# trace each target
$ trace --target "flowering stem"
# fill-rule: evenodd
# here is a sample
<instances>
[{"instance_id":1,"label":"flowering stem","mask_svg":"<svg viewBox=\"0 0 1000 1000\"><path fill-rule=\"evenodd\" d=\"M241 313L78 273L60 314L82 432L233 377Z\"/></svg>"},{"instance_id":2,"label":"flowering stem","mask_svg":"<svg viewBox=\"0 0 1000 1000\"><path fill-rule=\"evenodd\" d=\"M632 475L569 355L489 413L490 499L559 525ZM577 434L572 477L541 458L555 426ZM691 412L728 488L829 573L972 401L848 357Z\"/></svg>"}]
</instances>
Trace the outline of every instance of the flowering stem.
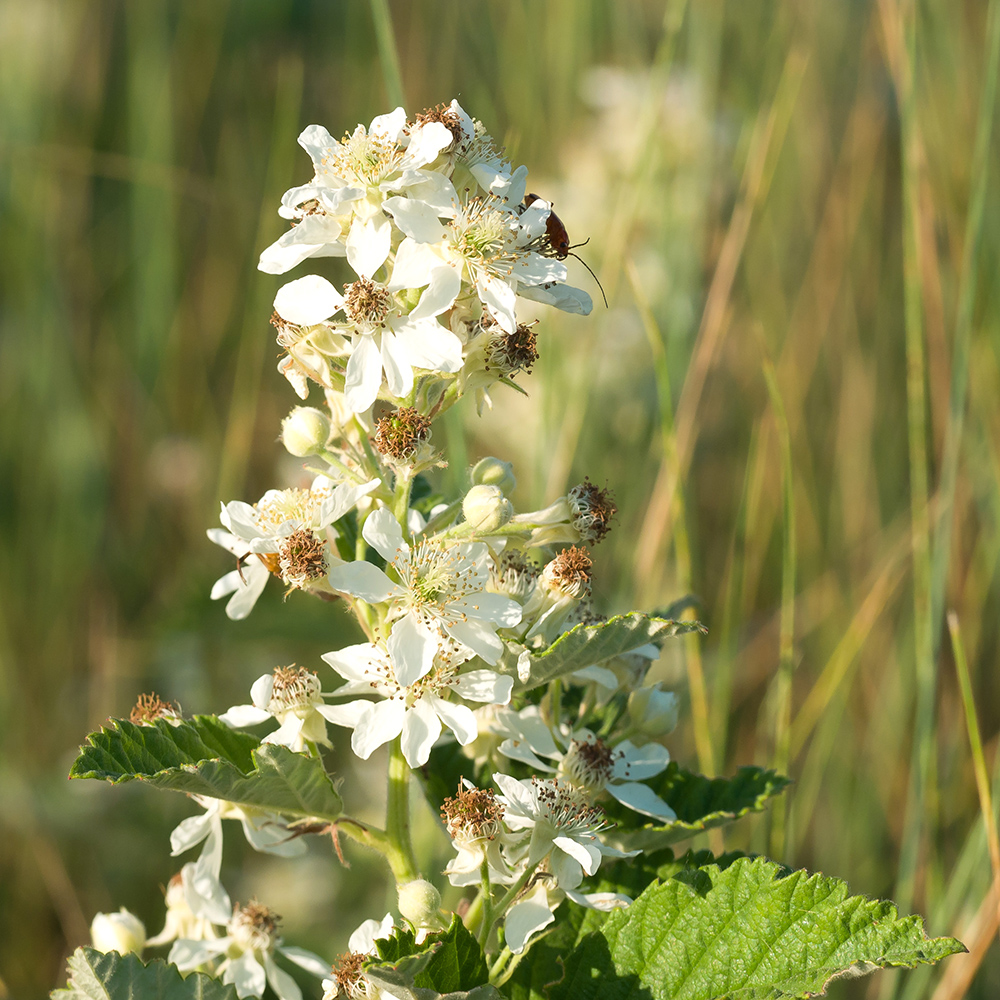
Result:
<instances>
[{"instance_id":1,"label":"flowering stem","mask_svg":"<svg viewBox=\"0 0 1000 1000\"><path fill-rule=\"evenodd\" d=\"M413 851L410 827L409 788L410 769L402 753L400 737L395 737L390 746L388 773L387 816L386 821L387 849L385 853L397 882L401 884L416 879L419 875Z\"/></svg>"},{"instance_id":2,"label":"flowering stem","mask_svg":"<svg viewBox=\"0 0 1000 1000\"><path fill-rule=\"evenodd\" d=\"M493 909L493 921L494 923L503 916L527 883L536 870L538 862L528 867L525 870L496 905Z\"/></svg>"},{"instance_id":3,"label":"flowering stem","mask_svg":"<svg viewBox=\"0 0 1000 1000\"><path fill-rule=\"evenodd\" d=\"M321 453L324 461L355 483L360 485L366 481L363 477L351 469L346 465L329 450L325 450Z\"/></svg>"},{"instance_id":4,"label":"flowering stem","mask_svg":"<svg viewBox=\"0 0 1000 1000\"><path fill-rule=\"evenodd\" d=\"M393 503L393 512L405 534L407 527L407 516L412 484L412 478L404 472L400 472L396 482L395 496Z\"/></svg>"},{"instance_id":5,"label":"flowering stem","mask_svg":"<svg viewBox=\"0 0 1000 1000\"><path fill-rule=\"evenodd\" d=\"M354 423L359 435L362 446L371 468L374 473L379 474L380 464L376 455L372 448L368 433L359 419L355 415Z\"/></svg>"},{"instance_id":6,"label":"flowering stem","mask_svg":"<svg viewBox=\"0 0 1000 1000\"><path fill-rule=\"evenodd\" d=\"M482 901L482 920L479 933L479 943L485 952L488 937L492 929L493 920L492 903L492 891L489 874L489 863L485 856L480 866L481 878L480 894Z\"/></svg>"}]
</instances>

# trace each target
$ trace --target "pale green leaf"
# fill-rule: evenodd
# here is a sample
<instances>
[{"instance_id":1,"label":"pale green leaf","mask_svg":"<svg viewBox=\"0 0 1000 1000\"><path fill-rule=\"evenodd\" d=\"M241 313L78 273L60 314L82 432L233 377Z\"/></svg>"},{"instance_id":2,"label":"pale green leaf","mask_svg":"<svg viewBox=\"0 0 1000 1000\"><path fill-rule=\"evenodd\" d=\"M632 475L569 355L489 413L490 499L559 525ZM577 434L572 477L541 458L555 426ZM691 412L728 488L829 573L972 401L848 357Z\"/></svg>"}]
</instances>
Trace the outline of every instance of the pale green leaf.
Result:
<instances>
[{"instance_id":1,"label":"pale green leaf","mask_svg":"<svg viewBox=\"0 0 1000 1000\"><path fill-rule=\"evenodd\" d=\"M160 719L154 726L138 726L123 720L114 720L99 732L91 734L71 770L70 778L100 778L116 784L137 779L161 788L226 800L240 806L271 811L291 818L335 821L342 813L342 801L320 760L275 744L258 745L253 737L231 731L212 717L199 717L175 727Z\"/></svg>"},{"instance_id":2,"label":"pale green leaf","mask_svg":"<svg viewBox=\"0 0 1000 1000\"><path fill-rule=\"evenodd\" d=\"M565 962L565 978L550 991L551 1000L713 1000L775 1000L820 995L833 978L860 975L886 966L907 967L931 963L965 949L955 938L927 938L920 917L899 918L894 904L848 895L848 885L837 879L799 871L790 873L766 859L737 859L723 871L717 865L683 872L650 886L630 907L614 912L599 930L585 936Z\"/></svg>"},{"instance_id":3,"label":"pale green leaf","mask_svg":"<svg viewBox=\"0 0 1000 1000\"><path fill-rule=\"evenodd\" d=\"M667 638L694 632L706 632L705 627L696 621L677 621L658 618L637 612L616 616L597 624L579 624L561 635L545 649L530 651L530 673L526 681L519 680L517 651L508 646L496 669L515 678L514 693L525 691L607 659L636 649L648 643L657 643Z\"/></svg>"},{"instance_id":4,"label":"pale green leaf","mask_svg":"<svg viewBox=\"0 0 1000 1000\"><path fill-rule=\"evenodd\" d=\"M145 965L134 953L123 956L115 952L104 954L91 948L78 948L68 959L69 979L66 988L53 991L50 995L51 1000L151 1000L238 1000L236 988L202 973L193 973L183 979L177 968L158 958Z\"/></svg>"}]
</instances>

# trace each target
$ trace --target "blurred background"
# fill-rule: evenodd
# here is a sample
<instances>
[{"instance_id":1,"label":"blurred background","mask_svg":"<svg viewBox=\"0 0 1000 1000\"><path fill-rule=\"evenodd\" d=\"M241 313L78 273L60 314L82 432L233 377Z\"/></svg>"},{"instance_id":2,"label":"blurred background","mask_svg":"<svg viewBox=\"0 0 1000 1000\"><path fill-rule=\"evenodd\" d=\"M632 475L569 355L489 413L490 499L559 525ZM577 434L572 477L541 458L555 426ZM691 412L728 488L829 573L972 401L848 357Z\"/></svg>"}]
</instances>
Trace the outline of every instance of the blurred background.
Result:
<instances>
[{"instance_id":1,"label":"blurred background","mask_svg":"<svg viewBox=\"0 0 1000 1000\"><path fill-rule=\"evenodd\" d=\"M973 953L930 969L833 984L831 996L910 1000L998 996L997 902L966 721L978 715L989 781L996 781L1000 633L1000 139L995 128L997 0L761 3L669 0L400 0L388 6L408 113L457 97L531 171L528 188L550 199L609 298L605 310L591 276L570 258L570 277L599 301L591 318L539 312L540 358L524 398L500 389L493 412L447 423L453 483L484 453L515 462L520 510L540 506L587 475L617 495L617 528L596 552L595 602L606 614L697 595L708 638L675 641L654 669L681 693L687 708L669 749L686 767L726 775L745 762L781 767L795 780L786 805L726 830L725 847L758 850L847 879L855 892L889 896L926 917L929 933L959 935ZM329 0L0 0L0 996L34 1000L62 981L65 954L86 939L93 912L129 906L155 934L163 921L162 887L182 862L167 855L169 830L197 809L181 796L65 779L84 735L152 689L194 713L247 701L250 682L279 663L323 668L318 654L357 638L340 609L271 587L247 621L233 624L207 594L231 560L204 537L224 499L251 499L304 475L276 441L280 419L296 401L276 366L270 302L283 279L256 271L257 254L284 230L275 210L283 190L312 176L295 136L314 121L339 135L391 108L393 70L376 31L378 4ZM359 920L386 912L387 888L352 844L343 870L325 840L297 862L247 857L238 828L227 830L225 879L235 899L255 895L283 914L286 938L333 958ZM954 610L975 704L964 707L945 613ZM362 802L371 775L345 754L346 800Z\"/></svg>"}]
</instances>

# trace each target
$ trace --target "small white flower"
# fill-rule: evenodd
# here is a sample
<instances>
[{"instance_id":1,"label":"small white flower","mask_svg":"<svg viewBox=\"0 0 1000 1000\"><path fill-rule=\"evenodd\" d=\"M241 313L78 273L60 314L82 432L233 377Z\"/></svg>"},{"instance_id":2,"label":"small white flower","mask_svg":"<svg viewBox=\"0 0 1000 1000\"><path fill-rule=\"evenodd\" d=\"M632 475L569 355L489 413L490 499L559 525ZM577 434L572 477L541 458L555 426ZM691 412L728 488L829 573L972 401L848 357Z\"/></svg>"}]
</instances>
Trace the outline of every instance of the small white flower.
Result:
<instances>
[{"instance_id":1,"label":"small white flower","mask_svg":"<svg viewBox=\"0 0 1000 1000\"><path fill-rule=\"evenodd\" d=\"M255 681L251 688L251 704L234 706L218 718L228 725L237 728L256 725L273 718L279 723L279 729L265 736L261 743L281 744L296 752L306 749L309 743L331 746L326 734L326 720L332 721L332 709L324 703L319 680L314 672L294 667L279 667L272 673L263 675Z\"/></svg>"},{"instance_id":2,"label":"small white flower","mask_svg":"<svg viewBox=\"0 0 1000 1000\"><path fill-rule=\"evenodd\" d=\"M442 634L465 646L491 664L497 663L504 648L496 628L514 626L521 620L521 606L500 594L488 592L490 553L485 543L447 544L433 540L421 540L411 549L392 513L384 508L375 511L365 520L362 536L387 562L399 584L371 563L358 561L333 567L328 578L332 587L373 604L390 602L389 618L395 621L387 645L400 686L407 687L427 672L438 649L442 646Z\"/></svg>"},{"instance_id":3,"label":"small white flower","mask_svg":"<svg viewBox=\"0 0 1000 1000\"><path fill-rule=\"evenodd\" d=\"M143 922L123 906L117 913L97 913L93 919L90 930L92 944L95 949L104 953L115 951L123 955L133 952L141 955L146 943L146 931Z\"/></svg>"},{"instance_id":4,"label":"small white flower","mask_svg":"<svg viewBox=\"0 0 1000 1000\"><path fill-rule=\"evenodd\" d=\"M565 741L565 750L559 747L535 706L530 706L518 714L509 711L498 715L498 726L509 735L499 748L501 753L539 770L557 775L594 798L605 792L630 809L663 821L676 820L675 811L642 780L660 774L670 762L669 752L661 744L651 743L638 747L626 740L613 748L586 729L575 730ZM545 763L541 757L556 761L557 767Z\"/></svg>"},{"instance_id":5,"label":"small white flower","mask_svg":"<svg viewBox=\"0 0 1000 1000\"><path fill-rule=\"evenodd\" d=\"M393 932L393 921L391 915L387 913L381 922L371 919L364 921L350 936L347 953L339 958L333 968L329 978L323 980L323 1000L334 1000L345 995L350 1000L378 1000L382 992L364 975L363 966L368 958L377 953L376 940L389 938Z\"/></svg>"},{"instance_id":6,"label":"small white flower","mask_svg":"<svg viewBox=\"0 0 1000 1000\"><path fill-rule=\"evenodd\" d=\"M566 782L533 778L520 781L501 773L494 773L493 778L504 794L499 798L505 808L504 822L513 831L530 831L530 840L508 854L513 862L534 866L546 860L546 868L563 890L576 890L585 875L594 875L604 856L631 857L641 852L637 851L624 853L601 843L597 834L608 827L601 809L592 805L581 790Z\"/></svg>"},{"instance_id":7,"label":"small white flower","mask_svg":"<svg viewBox=\"0 0 1000 1000\"><path fill-rule=\"evenodd\" d=\"M187 863L169 882L165 893L166 913L164 926L159 934L147 940L147 946L165 945L177 939L201 940L214 939L217 935L212 924L225 923L232 908L228 895L223 888L224 905L210 907L210 912L206 913L205 900L198 892L195 884L198 876L196 863Z\"/></svg>"},{"instance_id":8,"label":"small white flower","mask_svg":"<svg viewBox=\"0 0 1000 1000\"><path fill-rule=\"evenodd\" d=\"M192 970L223 956L215 971L225 983L234 985L240 998L262 996L268 984L280 1000L302 1000L302 993L295 980L275 964L274 954L279 953L318 978L326 976L329 966L320 957L303 949L285 946L277 932L278 918L270 909L254 901L242 907L236 906L226 926L227 935L209 940L177 939L167 958L183 972Z\"/></svg>"},{"instance_id":9,"label":"small white flower","mask_svg":"<svg viewBox=\"0 0 1000 1000\"><path fill-rule=\"evenodd\" d=\"M459 667L473 655L471 650L452 643L443 643L441 649L435 649L425 665L421 665L410 683L393 652L393 637L399 627L398 622L389 638L388 649L365 643L324 654L322 658L348 682L336 691L337 695L377 694L386 699L379 701L358 700L327 708L326 717L337 724L353 729L352 750L366 760L374 750L401 735L401 747L408 764L415 768L426 763L432 748L446 726L453 731L459 743L465 745L476 739L478 732L476 716L469 708L448 699L449 691L468 701L507 704L512 690L512 679L484 669L462 673Z\"/></svg>"},{"instance_id":10,"label":"small white flower","mask_svg":"<svg viewBox=\"0 0 1000 1000\"><path fill-rule=\"evenodd\" d=\"M503 807L491 789L480 789L464 779L455 796L444 799L441 812L457 856L448 863L445 872L453 886L465 886L480 883L483 860L487 862L490 881L495 884L510 884L517 878L501 854L501 848L513 845L515 841L503 826Z\"/></svg>"}]
</instances>

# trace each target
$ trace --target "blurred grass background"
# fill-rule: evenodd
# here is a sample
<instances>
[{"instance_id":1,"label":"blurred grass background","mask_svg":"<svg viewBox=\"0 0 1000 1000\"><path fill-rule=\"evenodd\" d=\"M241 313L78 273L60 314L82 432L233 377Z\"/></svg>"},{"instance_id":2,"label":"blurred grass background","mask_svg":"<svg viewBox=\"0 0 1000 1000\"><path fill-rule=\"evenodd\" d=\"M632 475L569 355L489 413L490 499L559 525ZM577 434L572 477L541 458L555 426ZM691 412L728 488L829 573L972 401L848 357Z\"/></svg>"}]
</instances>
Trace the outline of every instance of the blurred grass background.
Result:
<instances>
[{"instance_id":1,"label":"blurred grass background","mask_svg":"<svg viewBox=\"0 0 1000 1000\"><path fill-rule=\"evenodd\" d=\"M596 551L599 610L663 606L684 592L698 594L709 637L668 649L657 669L684 693L689 709L670 749L684 764L723 774L746 762L785 767L795 780L786 808L726 831L726 846L759 850L848 879L854 891L891 896L927 917L930 933L960 935L974 953L940 968L834 984L836 997L994 998L1000 989L996 894L945 613L955 611L990 772L997 773L1000 514L1000 140L993 126L998 29L997 0L756 3L716 0L550 0L546 3L411 0L389 3L408 112L457 97L531 170L529 188L551 199L609 296L589 319L539 312L541 357L525 399L498 391L493 413L466 417L467 457L493 453L517 463L519 509L540 505L587 474L614 489L621 510L615 533ZM391 108L369 4L315 0L0 0L0 995L33 1000L59 982L66 951L85 940L92 913L127 905L159 931L170 828L193 809L182 797L64 780L82 737L151 689L193 711L219 711L244 700L252 679L281 662L317 666L319 654L354 637L339 611L270 588L249 620L234 625L206 595L229 561L204 538L222 499L252 498L301 474L275 442L279 419L295 400L276 370L269 304L282 279L256 272L256 257L283 229L275 210L282 191L311 175L295 136L314 121L339 134ZM343 872L324 842L295 864L253 856L241 876L241 836L228 831L225 877L236 899L255 893L283 913L287 936L332 958L360 919L385 912L384 888L361 895L369 867L354 850ZM371 779L348 759L348 802ZM572 279L598 295L582 265L569 261Z\"/></svg>"}]
</instances>

